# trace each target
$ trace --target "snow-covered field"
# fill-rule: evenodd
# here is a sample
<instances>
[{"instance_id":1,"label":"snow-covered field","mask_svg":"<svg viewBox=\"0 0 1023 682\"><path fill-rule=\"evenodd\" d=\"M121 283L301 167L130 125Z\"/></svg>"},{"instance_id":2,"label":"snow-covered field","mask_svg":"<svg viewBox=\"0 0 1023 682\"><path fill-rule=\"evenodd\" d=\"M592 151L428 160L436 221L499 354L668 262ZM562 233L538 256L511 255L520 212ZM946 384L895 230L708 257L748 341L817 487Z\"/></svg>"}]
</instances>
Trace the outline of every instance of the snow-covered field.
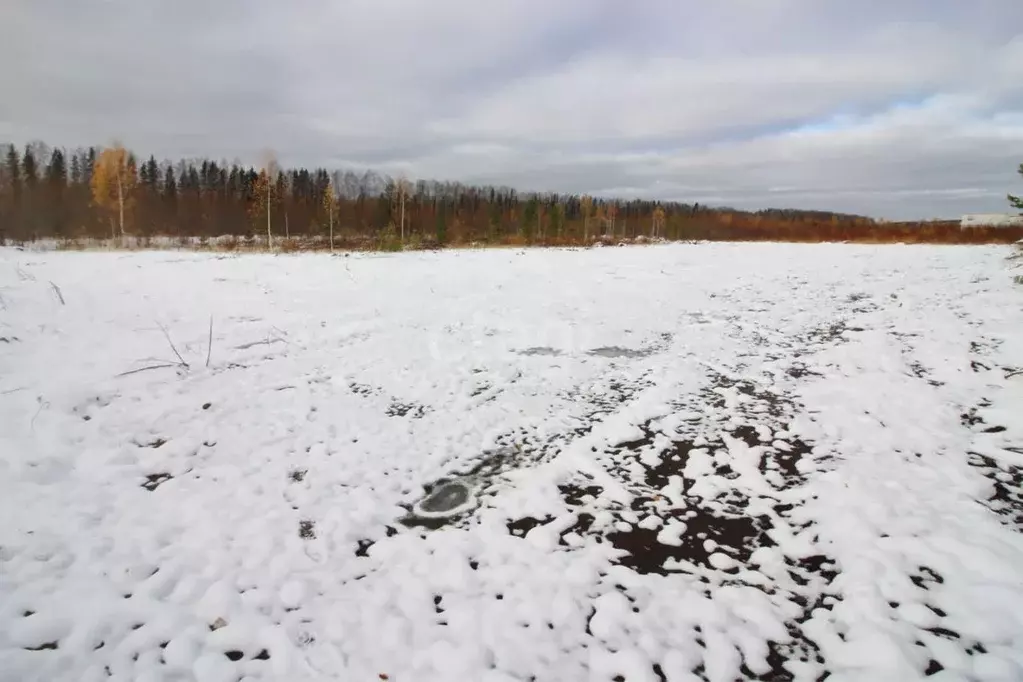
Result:
<instances>
[{"instance_id":1,"label":"snow-covered field","mask_svg":"<svg viewBox=\"0 0 1023 682\"><path fill-rule=\"evenodd\" d=\"M0 680L310 680L483 681L818 679L841 680L1023 680L1023 290L1008 275L1003 247L700 244L616 249L226 257L191 253L34 253L0 249Z\"/></svg>"}]
</instances>

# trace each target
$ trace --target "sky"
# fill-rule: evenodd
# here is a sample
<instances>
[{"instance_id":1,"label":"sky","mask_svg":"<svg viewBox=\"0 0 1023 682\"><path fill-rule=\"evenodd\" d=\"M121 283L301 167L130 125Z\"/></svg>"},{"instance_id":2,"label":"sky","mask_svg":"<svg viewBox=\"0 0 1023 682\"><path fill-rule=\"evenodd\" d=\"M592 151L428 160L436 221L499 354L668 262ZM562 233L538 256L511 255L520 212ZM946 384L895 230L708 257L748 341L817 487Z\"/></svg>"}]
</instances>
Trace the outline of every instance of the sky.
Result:
<instances>
[{"instance_id":1,"label":"sky","mask_svg":"<svg viewBox=\"0 0 1023 682\"><path fill-rule=\"evenodd\" d=\"M1016 0L303 0L0 0L0 140L23 144L36 139L67 148L119 140L139 153L170 159L204 157L256 163L271 149L285 166L319 166L550 191L685 201L745 208L785 207L833 210L893 219L956 217L963 213L1008 212L1005 194L1023 192L1016 170L1023 161L1023 2Z\"/></svg>"}]
</instances>

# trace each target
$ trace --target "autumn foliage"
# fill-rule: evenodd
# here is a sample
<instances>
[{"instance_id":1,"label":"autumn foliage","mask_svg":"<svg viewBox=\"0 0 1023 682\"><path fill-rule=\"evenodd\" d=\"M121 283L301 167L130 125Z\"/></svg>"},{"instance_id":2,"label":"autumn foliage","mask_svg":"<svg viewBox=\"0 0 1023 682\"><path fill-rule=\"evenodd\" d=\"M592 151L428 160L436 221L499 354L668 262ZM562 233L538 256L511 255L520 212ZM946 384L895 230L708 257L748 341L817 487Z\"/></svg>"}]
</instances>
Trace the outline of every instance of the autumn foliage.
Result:
<instances>
[{"instance_id":1,"label":"autumn foliage","mask_svg":"<svg viewBox=\"0 0 1023 682\"><path fill-rule=\"evenodd\" d=\"M134 206L134 194L138 176L135 159L119 144L101 152L95 162L90 183L94 205L101 211L109 214L109 220L113 227L116 215L117 234L123 239L126 235L125 223L126 212L130 213Z\"/></svg>"},{"instance_id":2,"label":"autumn foliage","mask_svg":"<svg viewBox=\"0 0 1023 682\"><path fill-rule=\"evenodd\" d=\"M0 160L0 240L21 242L53 237L68 242L82 238L128 237L140 244L155 236L208 240L216 236L232 248L301 248L387 249L452 245L568 245L655 239L681 240L1008 243L1023 238L1023 227L960 228L958 221L896 223L837 213L795 210L744 211L685 203L614 199L551 193L521 193L509 188L422 180L392 179L378 174L299 169L282 170L269 153L259 169L209 160L158 163L153 157L139 164L134 154L118 145L65 152L36 142L23 150L8 147Z\"/></svg>"}]
</instances>

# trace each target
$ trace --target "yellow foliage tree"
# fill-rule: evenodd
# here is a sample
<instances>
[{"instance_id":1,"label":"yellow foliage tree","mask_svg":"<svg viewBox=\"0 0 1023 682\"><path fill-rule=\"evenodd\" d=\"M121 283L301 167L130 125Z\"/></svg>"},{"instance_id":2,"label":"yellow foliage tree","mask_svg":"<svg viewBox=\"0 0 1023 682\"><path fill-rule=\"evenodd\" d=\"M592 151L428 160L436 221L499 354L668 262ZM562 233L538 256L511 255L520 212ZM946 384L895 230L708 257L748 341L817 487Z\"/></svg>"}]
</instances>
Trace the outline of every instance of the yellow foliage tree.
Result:
<instances>
[{"instance_id":1,"label":"yellow foliage tree","mask_svg":"<svg viewBox=\"0 0 1023 682\"><path fill-rule=\"evenodd\" d=\"M663 207L657 206L653 212L652 217L652 237L659 237L663 236L666 215Z\"/></svg>"},{"instance_id":2,"label":"yellow foliage tree","mask_svg":"<svg viewBox=\"0 0 1023 682\"><path fill-rule=\"evenodd\" d=\"M272 235L270 227L271 210L274 199L274 182L267 173L265 169L261 169L253 185L252 202L250 209L250 213L257 228L265 220L266 226L268 248L272 248Z\"/></svg>"},{"instance_id":3,"label":"yellow foliage tree","mask_svg":"<svg viewBox=\"0 0 1023 682\"><path fill-rule=\"evenodd\" d=\"M130 209L134 190L137 183L137 172L135 160L122 145L116 143L110 148L104 149L96 161L91 181L91 188L95 204L111 214L112 224L114 211L118 217L118 227L122 241L126 235L125 224L126 209Z\"/></svg>"}]
</instances>

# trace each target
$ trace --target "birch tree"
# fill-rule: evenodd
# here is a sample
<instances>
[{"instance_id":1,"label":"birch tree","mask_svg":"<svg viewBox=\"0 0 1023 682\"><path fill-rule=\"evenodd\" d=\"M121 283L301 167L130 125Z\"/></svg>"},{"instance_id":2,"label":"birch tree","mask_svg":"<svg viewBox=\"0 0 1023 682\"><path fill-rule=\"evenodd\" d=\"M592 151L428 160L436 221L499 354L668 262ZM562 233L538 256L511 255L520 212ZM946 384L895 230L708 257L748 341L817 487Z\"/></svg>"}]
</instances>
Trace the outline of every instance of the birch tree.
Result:
<instances>
[{"instance_id":1,"label":"birch tree","mask_svg":"<svg viewBox=\"0 0 1023 682\"><path fill-rule=\"evenodd\" d=\"M94 203L112 214L116 211L119 234L123 245L126 234L125 225L126 208L130 206L137 181L135 165L128 152L118 142L112 147L103 150L96 161L92 176L91 183Z\"/></svg>"},{"instance_id":2,"label":"birch tree","mask_svg":"<svg viewBox=\"0 0 1023 682\"><path fill-rule=\"evenodd\" d=\"M411 182L403 175L399 175L395 181L395 201L399 204L400 226L400 231L401 241L404 245L405 239L405 206L406 200L411 191Z\"/></svg>"},{"instance_id":3,"label":"birch tree","mask_svg":"<svg viewBox=\"0 0 1023 682\"><path fill-rule=\"evenodd\" d=\"M658 206L653 212L651 226L651 237L658 237L662 235L665 222L665 212L662 206Z\"/></svg>"},{"instance_id":4,"label":"birch tree","mask_svg":"<svg viewBox=\"0 0 1023 682\"><path fill-rule=\"evenodd\" d=\"M273 200L273 194L276 184L277 177L279 173L279 168L276 157L272 151L264 152L263 169L260 178L265 180L265 187L260 188L265 196L266 221L268 250L273 250L271 220L271 211Z\"/></svg>"}]
</instances>

